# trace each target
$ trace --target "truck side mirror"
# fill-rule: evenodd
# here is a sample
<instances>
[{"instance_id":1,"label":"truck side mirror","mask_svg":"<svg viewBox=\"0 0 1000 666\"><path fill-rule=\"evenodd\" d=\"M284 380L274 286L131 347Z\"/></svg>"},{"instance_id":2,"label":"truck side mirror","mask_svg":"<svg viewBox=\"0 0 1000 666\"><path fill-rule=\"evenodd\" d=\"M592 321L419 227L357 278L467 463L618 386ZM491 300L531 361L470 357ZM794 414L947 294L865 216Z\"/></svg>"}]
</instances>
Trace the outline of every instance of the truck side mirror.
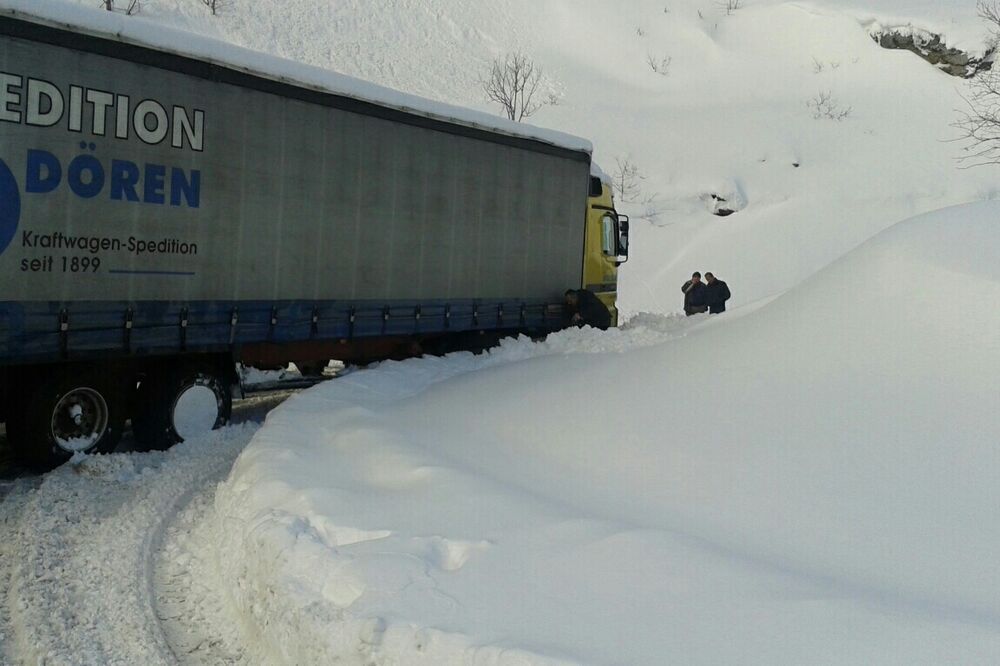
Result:
<instances>
[{"instance_id":1,"label":"truck side mirror","mask_svg":"<svg viewBox=\"0 0 1000 666\"><path fill-rule=\"evenodd\" d=\"M629 233L630 221L628 216L624 215L618 215L619 229L617 243L617 256L624 258L618 264L626 263L629 253Z\"/></svg>"}]
</instances>

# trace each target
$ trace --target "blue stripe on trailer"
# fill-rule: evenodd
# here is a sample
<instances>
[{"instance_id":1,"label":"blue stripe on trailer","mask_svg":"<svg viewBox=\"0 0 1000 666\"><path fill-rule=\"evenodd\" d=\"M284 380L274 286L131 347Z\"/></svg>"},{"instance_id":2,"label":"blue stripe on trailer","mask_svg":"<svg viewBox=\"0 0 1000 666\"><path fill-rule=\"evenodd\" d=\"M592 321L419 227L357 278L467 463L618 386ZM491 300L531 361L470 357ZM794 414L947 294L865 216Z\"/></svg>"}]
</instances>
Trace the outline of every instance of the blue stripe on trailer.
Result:
<instances>
[{"instance_id":1,"label":"blue stripe on trailer","mask_svg":"<svg viewBox=\"0 0 1000 666\"><path fill-rule=\"evenodd\" d=\"M146 270L133 270L113 269L108 271L109 274L124 275L137 275L160 276L194 276L197 274L192 271L168 271Z\"/></svg>"},{"instance_id":2,"label":"blue stripe on trailer","mask_svg":"<svg viewBox=\"0 0 1000 666\"><path fill-rule=\"evenodd\" d=\"M133 303L116 301L48 302L0 302L0 361L19 363L67 358L79 360L109 356L222 351L249 344L347 340L361 338L418 336L467 331L528 330L542 333L561 328L561 304L554 301L507 299L500 300L410 301L203 301L181 302L143 301Z\"/></svg>"}]
</instances>

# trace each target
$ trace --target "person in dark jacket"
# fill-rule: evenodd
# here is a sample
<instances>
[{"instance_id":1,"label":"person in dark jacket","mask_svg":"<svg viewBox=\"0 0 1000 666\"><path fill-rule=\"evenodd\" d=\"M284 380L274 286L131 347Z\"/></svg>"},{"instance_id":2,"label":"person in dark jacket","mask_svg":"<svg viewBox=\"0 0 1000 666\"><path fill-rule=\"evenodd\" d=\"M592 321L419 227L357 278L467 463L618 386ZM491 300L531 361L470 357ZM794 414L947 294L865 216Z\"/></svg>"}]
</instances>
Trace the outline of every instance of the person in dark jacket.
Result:
<instances>
[{"instance_id":1,"label":"person in dark jacket","mask_svg":"<svg viewBox=\"0 0 1000 666\"><path fill-rule=\"evenodd\" d=\"M710 314L718 314L726 311L726 303L731 297L731 293L725 281L717 279L710 271L705 274L706 283L705 288L705 301L708 305Z\"/></svg>"},{"instance_id":2,"label":"person in dark jacket","mask_svg":"<svg viewBox=\"0 0 1000 666\"><path fill-rule=\"evenodd\" d=\"M681 289L685 296L684 303L684 310L686 315L689 316L706 312L708 308L707 302L705 298L705 293L706 285L701 282L701 276L700 272L695 272L690 280L684 283Z\"/></svg>"},{"instance_id":3,"label":"person in dark jacket","mask_svg":"<svg viewBox=\"0 0 1000 666\"><path fill-rule=\"evenodd\" d=\"M603 330L607 330L611 323L611 315L608 309L600 299L592 292L586 289L570 290L565 291L565 303L568 315L570 319L570 324L580 327L589 326Z\"/></svg>"}]
</instances>

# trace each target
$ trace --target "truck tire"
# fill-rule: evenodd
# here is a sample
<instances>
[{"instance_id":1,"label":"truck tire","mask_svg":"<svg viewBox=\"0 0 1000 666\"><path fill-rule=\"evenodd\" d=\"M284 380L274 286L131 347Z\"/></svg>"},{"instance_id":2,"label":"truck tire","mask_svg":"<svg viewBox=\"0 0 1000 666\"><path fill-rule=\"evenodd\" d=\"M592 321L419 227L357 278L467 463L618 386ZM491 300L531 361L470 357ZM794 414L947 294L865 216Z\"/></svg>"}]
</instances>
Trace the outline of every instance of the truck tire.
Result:
<instances>
[{"instance_id":1,"label":"truck tire","mask_svg":"<svg viewBox=\"0 0 1000 666\"><path fill-rule=\"evenodd\" d=\"M209 432L227 424L231 416L232 398L228 379L211 367L193 365L153 372L146 376L139 385L132 422L134 435L141 450L164 450L176 444Z\"/></svg>"},{"instance_id":2,"label":"truck tire","mask_svg":"<svg viewBox=\"0 0 1000 666\"><path fill-rule=\"evenodd\" d=\"M50 374L30 383L29 387L18 402L18 407L7 416L8 435L17 457L31 467L49 469L63 463L77 453L92 454L112 452L121 438L127 416L127 382L115 373L87 368L39 370Z\"/></svg>"},{"instance_id":3,"label":"truck tire","mask_svg":"<svg viewBox=\"0 0 1000 666\"><path fill-rule=\"evenodd\" d=\"M302 362L296 361L295 366L303 377L310 378L318 378L322 377L324 372L330 361L318 361Z\"/></svg>"}]
</instances>

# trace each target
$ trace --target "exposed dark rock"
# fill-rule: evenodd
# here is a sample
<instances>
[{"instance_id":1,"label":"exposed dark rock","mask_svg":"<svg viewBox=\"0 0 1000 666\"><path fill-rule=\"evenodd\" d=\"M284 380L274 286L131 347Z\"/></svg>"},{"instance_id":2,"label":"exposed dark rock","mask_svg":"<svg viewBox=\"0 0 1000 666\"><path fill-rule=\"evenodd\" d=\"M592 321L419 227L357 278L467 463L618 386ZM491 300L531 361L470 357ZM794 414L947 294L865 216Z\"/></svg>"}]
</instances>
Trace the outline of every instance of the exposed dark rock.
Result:
<instances>
[{"instance_id":1,"label":"exposed dark rock","mask_svg":"<svg viewBox=\"0 0 1000 666\"><path fill-rule=\"evenodd\" d=\"M958 77L969 78L975 76L978 72L991 69L993 50L987 51L983 57L976 57L966 52L947 46L940 35L908 28L888 29L878 32L872 33L872 37L882 48L898 50L909 50L947 74Z\"/></svg>"},{"instance_id":2,"label":"exposed dark rock","mask_svg":"<svg viewBox=\"0 0 1000 666\"><path fill-rule=\"evenodd\" d=\"M937 65L941 63L942 59L941 55L934 51L929 51L921 55L932 65Z\"/></svg>"},{"instance_id":3,"label":"exposed dark rock","mask_svg":"<svg viewBox=\"0 0 1000 666\"><path fill-rule=\"evenodd\" d=\"M952 49L942 57L942 61L950 65L961 66L968 66L971 60L969 55L963 52Z\"/></svg>"},{"instance_id":4,"label":"exposed dark rock","mask_svg":"<svg viewBox=\"0 0 1000 666\"><path fill-rule=\"evenodd\" d=\"M737 193L732 196L733 202L728 197L714 193L702 196L702 200L706 202L709 212L713 215L720 217L727 217L736 213L742 210L746 207L747 203L741 194Z\"/></svg>"}]
</instances>

